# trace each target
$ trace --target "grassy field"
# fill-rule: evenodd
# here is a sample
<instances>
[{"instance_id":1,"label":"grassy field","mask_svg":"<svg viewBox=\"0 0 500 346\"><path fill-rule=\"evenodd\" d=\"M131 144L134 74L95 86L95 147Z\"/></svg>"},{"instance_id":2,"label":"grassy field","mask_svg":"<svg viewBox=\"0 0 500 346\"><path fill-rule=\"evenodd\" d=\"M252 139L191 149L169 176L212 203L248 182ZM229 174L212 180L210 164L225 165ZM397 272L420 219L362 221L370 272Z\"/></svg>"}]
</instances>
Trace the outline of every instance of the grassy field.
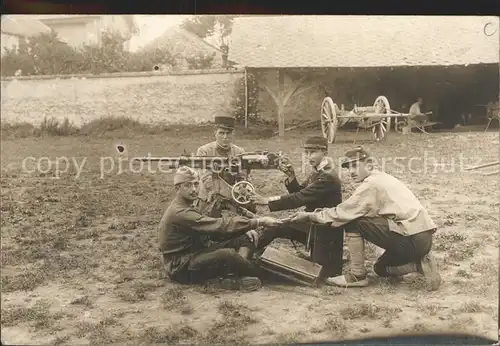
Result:
<instances>
[{"instance_id":1,"label":"grassy field","mask_svg":"<svg viewBox=\"0 0 500 346\"><path fill-rule=\"evenodd\" d=\"M2 290L1 330L3 343L45 344L118 343L122 344L179 343L283 343L321 341L402 333L417 333L449 331L470 333L497 339L499 188L498 176L483 176L481 171L463 171L462 167L498 160L498 133L465 132L457 133L393 135L384 143L362 142L377 158L400 158L386 163L384 168L407 183L429 210L439 228L434 245L440 264L444 282L439 291L425 292L418 276L409 275L401 282L390 281L371 275L372 287L348 290L330 287L310 288L287 284L270 284L255 292L247 294L175 285L164 278L158 250L156 228L173 195L172 175L143 171L134 174L125 160L119 170L116 144L126 144L128 155L177 155L185 150L189 153L213 138L210 130L173 130L160 133L131 136L117 133L94 137L44 137L1 140ZM284 150L289 153L299 172L301 155L299 145L305 135L319 132L315 130L307 133L289 132L285 140L242 137L237 142L246 149ZM264 195L285 193L282 174L274 171L252 173L257 190ZM352 145L352 133L340 132L339 142L331 147L331 156L337 158ZM59 170L67 170L58 177L54 165L49 171L42 157L59 158ZM370 247L367 264L369 269L376 257ZM346 198L353 185L341 174L346 184ZM23 170L23 158L34 157ZM27 172L35 167L33 162L39 162L41 170ZM294 251L285 240L278 244ZM107 158L102 172L100 162L103 156ZM360 133L359 138L368 140L368 134Z\"/></svg>"}]
</instances>

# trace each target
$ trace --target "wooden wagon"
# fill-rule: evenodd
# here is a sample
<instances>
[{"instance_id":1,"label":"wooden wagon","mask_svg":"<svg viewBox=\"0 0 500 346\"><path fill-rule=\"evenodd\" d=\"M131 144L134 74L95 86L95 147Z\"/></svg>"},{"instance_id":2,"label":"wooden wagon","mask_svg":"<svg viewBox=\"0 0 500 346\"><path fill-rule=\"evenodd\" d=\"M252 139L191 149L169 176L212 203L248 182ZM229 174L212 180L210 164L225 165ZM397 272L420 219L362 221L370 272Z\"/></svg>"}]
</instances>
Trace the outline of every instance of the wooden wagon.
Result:
<instances>
[{"instance_id":1,"label":"wooden wagon","mask_svg":"<svg viewBox=\"0 0 500 346\"><path fill-rule=\"evenodd\" d=\"M409 129L416 128L425 133L425 127L437 124L436 122L421 122L412 120L409 113L402 113L391 110L389 100L384 96L378 96L372 106L368 106L360 107L355 105L351 111L346 111L343 105L339 108L330 97L326 97L323 101L321 107L321 127L324 138L330 143L334 143L339 128L349 122L353 122L357 123L357 127L356 136L360 129L368 130L372 132L373 139L378 142L386 138L387 134L391 128L392 120L394 117L395 131L402 132L405 127ZM433 113L429 112L426 115Z\"/></svg>"}]
</instances>

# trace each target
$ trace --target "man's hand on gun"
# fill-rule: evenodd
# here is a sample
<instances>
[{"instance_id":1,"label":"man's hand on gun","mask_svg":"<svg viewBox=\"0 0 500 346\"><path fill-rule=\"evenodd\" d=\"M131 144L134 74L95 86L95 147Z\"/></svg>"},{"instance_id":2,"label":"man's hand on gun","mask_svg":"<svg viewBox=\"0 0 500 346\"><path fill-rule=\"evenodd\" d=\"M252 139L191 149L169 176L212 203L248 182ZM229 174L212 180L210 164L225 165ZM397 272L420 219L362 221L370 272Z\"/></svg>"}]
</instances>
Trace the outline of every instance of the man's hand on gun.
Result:
<instances>
[{"instance_id":1,"label":"man's hand on gun","mask_svg":"<svg viewBox=\"0 0 500 346\"><path fill-rule=\"evenodd\" d=\"M287 156L283 155L282 157L281 155L280 162L278 168L281 171L286 174L288 178L293 178L295 175L294 169L289 158Z\"/></svg>"},{"instance_id":2,"label":"man's hand on gun","mask_svg":"<svg viewBox=\"0 0 500 346\"><path fill-rule=\"evenodd\" d=\"M254 192L249 198L252 203L259 205L266 205L269 203L269 199Z\"/></svg>"}]
</instances>

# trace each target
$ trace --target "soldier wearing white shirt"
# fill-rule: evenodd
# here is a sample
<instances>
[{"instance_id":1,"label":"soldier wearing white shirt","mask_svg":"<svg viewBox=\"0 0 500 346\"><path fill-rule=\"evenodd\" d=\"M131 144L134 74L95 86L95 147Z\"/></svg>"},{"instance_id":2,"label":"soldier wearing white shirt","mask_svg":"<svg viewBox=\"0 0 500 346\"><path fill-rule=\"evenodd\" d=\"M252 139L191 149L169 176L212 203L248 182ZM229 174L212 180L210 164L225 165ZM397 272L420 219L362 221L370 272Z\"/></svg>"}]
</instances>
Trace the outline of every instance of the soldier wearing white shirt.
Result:
<instances>
[{"instance_id":1,"label":"soldier wearing white shirt","mask_svg":"<svg viewBox=\"0 0 500 346\"><path fill-rule=\"evenodd\" d=\"M409 113L409 117L413 120L420 122L424 122L427 121L427 115L422 113L421 108L423 104L423 100L422 98L418 98L417 102L413 103L410 108Z\"/></svg>"},{"instance_id":2,"label":"soldier wearing white shirt","mask_svg":"<svg viewBox=\"0 0 500 346\"><path fill-rule=\"evenodd\" d=\"M320 211L295 213L288 221L298 222L307 220L318 223L332 225L332 231L344 226L346 234L346 243L352 259L349 274L326 279L328 284L346 287L363 287L369 284L366 274L364 251L364 239L386 250L374 265L374 270L377 275L386 277L393 276L400 276L414 272L420 272L427 280L430 290L439 289L441 278L431 251L433 236L437 228L427 211L412 192L399 180L389 174L375 169L373 160L365 150L359 147L346 153L347 161L342 164L343 169L349 167L351 174L355 181L361 183L350 198L333 208L326 208Z\"/></svg>"}]
</instances>

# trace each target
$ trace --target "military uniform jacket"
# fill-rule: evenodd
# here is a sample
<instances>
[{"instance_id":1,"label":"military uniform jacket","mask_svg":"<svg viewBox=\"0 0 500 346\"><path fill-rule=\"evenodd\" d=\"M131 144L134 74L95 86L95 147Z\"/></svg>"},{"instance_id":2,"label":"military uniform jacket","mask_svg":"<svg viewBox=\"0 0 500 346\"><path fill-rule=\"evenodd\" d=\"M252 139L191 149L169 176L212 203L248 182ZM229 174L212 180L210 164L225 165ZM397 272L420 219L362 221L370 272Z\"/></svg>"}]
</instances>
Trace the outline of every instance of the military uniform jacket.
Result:
<instances>
[{"instance_id":1,"label":"military uniform jacket","mask_svg":"<svg viewBox=\"0 0 500 346\"><path fill-rule=\"evenodd\" d=\"M213 191L207 187L209 180L213 178L212 172L208 171L200 171L200 187L199 200L198 204L200 209L203 213L214 212L214 216L221 214L216 210L214 210L216 201L212 199L210 195ZM213 141L198 148L196 156L210 156L229 157L243 154L245 152L243 148L233 144L227 149L218 146L216 141ZM222 177L228 184L233 185L235 182L231 176L222 173ZM241 177L246 177L246 172L242 172Z\"/></svg>"},{"instance_id":2,"label":"military uniform jacket","mask_svg":"<svg viewBox=\"0 0 500 346\"><path fill-rule=\"evenodd\" d=\"M234 144L231 144L229 149L225 149L217 145L218 144L214 141L202 146L198 148L196 156L221 156L226 157L239 155L244 153L244 149Z\"/></svg>"},{"instance_id":3,"label":"military uniform jacket","mask_svg":"<svg viewBox=\"0 0 500 346\"><path fill-rule=\"evenodd\" d=\"M240 235L256 227L258 221L240 216L230 218L214 218L201 214L196 207L192 207L187 201L177 196L165 212L160 222L159 229L159 249L163 255L168 275L174 275L186 265L191 258L198 252L208 247L208 243L210 236L216 236L232 234L236 236Z\"/></svg>"},{"instance_id":4,"label":"military uniform jacket","mask_svg":"<svg viewBox=\"0 0 500 346\"><path fill-rule=\"evenodd\" d=\"M242 148L233 144L227 149L220 147L215 141L204 145L200 147L197 151L196 156L210 156L227 157L231 157L243 154L246 151ZM201 176L201 180L202 184L211 176L211 172L204 172ZM236 182L231 181L231 177L223 175L223 179L231 185ZM204 193L202 190L200 194L202 199L204 198ZM244 174L244 172L241 173Z\"/></svg>"},{"instance_id":5,"label":"military uniform jacket","mask_svg":"<svg viewBox=\"0 0 500 346\"><path fill-rule=\"evenodd\" d=\"M432 230L436 230L437 227L427 211L409 188L398 179L382 171L374 170L356 189L348 199L334 208L327 208L312 214L310 220L317 223L328 224L335 228L340 227L348 223L361 217L382 217L388 220L390 230L404 236L410 236L422 232Z\"/></svg>"},{"instance_id":6,"label":"military uniform jacket","mask_svg":"<svg viewBox=\"0 0 500 346\"><path fill-rule=\"evenodd\" d=\"M321 168L312 172L303 184L299 183L296 178L290 181L286 180L285 185L289 193L272 200L268 204L270 211L287 210L294 209L305 206L305 212L313 211L318 208L334 207L342 202L341 182L336 171L333 168L333 162L329 160L326 166L319 165Z\"/></svg>"}]
</instances>

